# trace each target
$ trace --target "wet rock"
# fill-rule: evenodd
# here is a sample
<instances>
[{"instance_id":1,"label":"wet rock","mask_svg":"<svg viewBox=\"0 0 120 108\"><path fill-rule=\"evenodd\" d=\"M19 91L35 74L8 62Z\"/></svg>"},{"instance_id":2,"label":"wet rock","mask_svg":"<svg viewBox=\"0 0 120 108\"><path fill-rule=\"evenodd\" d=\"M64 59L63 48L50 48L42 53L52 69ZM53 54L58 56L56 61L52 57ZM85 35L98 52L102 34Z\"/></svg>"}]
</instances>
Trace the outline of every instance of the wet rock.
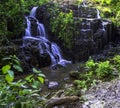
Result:
<instances>
[{"instance_id":1,"label":"wet rock","mask_svg":"<svg viewBox=\"0 0 120 108\"><path fill-rule=\"evenodd\" d=\"M70 73L70 77L72 77L78 79L80 75L81 74L77 71L71 71Z\"/></svg>"},{"instance_id":2,"label":"wet rock","mask_svg":"<svg viewBox=\"0 0 120 108\"><path fill-rule=\"evenodd\" d=\"M66 1L65 5L61 5L61 4L57 7L59 8L65 13L67 13L71 11L72 10L73 12L74 22L73 26L75 27L73 40L72 41L74 44L72 49L69 49L64 46L62 41L59 39L54 36L56 35L55 34L51 32L49 18L52 17L49 13L47 9L48 9L55 5L53 4L49 4L41 6L37 9L36 16L39 21L45 24L45 26L48 32L48 34L50 34L52 33L52 38L51 37L49 38L57 43L58 43L62 50L64 55L71 60L71 59L76 62L88 59L89 56L93 54L99 53L103 48L103 47L111 41L113 40L112 25L112 24L110 21L106 20L102 20L102 19L99 14L99 12L96 8L87 6L83 4L79 5L68 3ZM46 22L47 20L47 24ZM54 37L55 37L54 39L53 38Z\"/></svg>"},{"instance_id":3,"label":"wet rock","mask_svg":"<svg viewBox=\"0 0 120 108\"><path fill-rule=\"evenodd\" d=\"M21 58L21 59L25 59L27 63L28 63L30 67L34 67L41 68L39 67L49 66L51 61L50 58L50 57L46 52L45 54L45 50L41 49L44 47L43 44L42 39L40 42L40 39L36 40L38 38L33 39L27 38L28 39L24 39L23 42L24 43L21 49L23 53L22 57Z\"/></svg>"},{"instance_id":4,"label":"wet rock","mask_svg":"<svg viewBox=\"0 0 120 108\"><path fill-rule=\"evenodd\" d=\"M65 82L69 82L70 80L70 78L69 77L65 77L64 80Z\"/></svg>"},{"instance_id":5,"label":"wet rock","mask_svg":"<svg viewBox=\"0 0 120 108\"><path fill-rule=\"evenodd\" d=\"M50 81L48 85L49 90L50 89L53 89L58 88L59 84L58 82L54 81Z\"/></svg>"}]
</instances>

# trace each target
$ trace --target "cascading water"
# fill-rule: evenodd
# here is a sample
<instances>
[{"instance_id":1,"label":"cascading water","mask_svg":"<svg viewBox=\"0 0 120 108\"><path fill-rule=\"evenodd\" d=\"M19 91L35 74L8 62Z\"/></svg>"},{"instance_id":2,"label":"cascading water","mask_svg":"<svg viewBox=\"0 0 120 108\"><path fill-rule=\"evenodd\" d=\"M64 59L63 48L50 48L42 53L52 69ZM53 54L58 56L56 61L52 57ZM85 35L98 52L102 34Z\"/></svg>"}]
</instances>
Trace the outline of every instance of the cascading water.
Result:
<instances>
[{"instance_id":1,"label":"cascading water","mask_svg":"<svg viewBox=\"0 0 120 108\"><path fill-rule=\"evenodd\" d=\"M31 11L29 16L33 17L37 17L34 15L36 15L36 11L38 7L36 6L37 7L33 7Z\"/></svg>"},{"instance_id":2,"label":"cascading water","mask_svg":"<svg viewBox=\"0 0 120 108\"><path fill-rule=\"evenodd\" d=\"M39 46L38 44L39 49L39 53L42 55L44 55L46 52L50 57L51 61L51 65L54 66L56 66L58 64L62 66L66 66L64 65L69 64L72 62L70 61L68 61L64 59L63 58L60 52L60 48L56 45L58 44L52 43L47 39L44 26L43 24L39 23L35 16L36 14L37 7L33 7L33 9L32 9L30 14L27 18L26 16L27 26L27 27L25 31L25 35L23 39L24 40L30 39L31 40L39 41ZM33 21L36 22L37 27L36 30L37 28L36 33L37 31L36 35L32 36L32 35L31 31L32 33L31 26L32 28L31 20L35 20Z\"/></svg>"},{"instance_id":3,"label":"cascading water","mask_svg":"<svg viewBox=\"0 0 120 108\"><path fill-rule=\"evenodd\" d=\"M97 8L97 18L100 19L101 19L100 14L100 12Z\"/></svg>"},{"instance_id":4,"label":"cascading water","mask_svg":"<svg viewBox=\"0 0 120 108\"><path fill-rule=\"evenodd\" d=\"M86 7L87 7L86 2L86 0L82 0L83 6Z\"/></svg>"},{"instance_id":5,"label":"cascading water","mask_svg":"<svg viewBox=\"0 0 120 108\"><path fill-rule=\"evenodd\" d=\"M25 31L25 36L31 36L30 30L31 32L30 25L31 25L30 22L26 16L27 26L27 27Z\"/></svg>"}]
</instances>

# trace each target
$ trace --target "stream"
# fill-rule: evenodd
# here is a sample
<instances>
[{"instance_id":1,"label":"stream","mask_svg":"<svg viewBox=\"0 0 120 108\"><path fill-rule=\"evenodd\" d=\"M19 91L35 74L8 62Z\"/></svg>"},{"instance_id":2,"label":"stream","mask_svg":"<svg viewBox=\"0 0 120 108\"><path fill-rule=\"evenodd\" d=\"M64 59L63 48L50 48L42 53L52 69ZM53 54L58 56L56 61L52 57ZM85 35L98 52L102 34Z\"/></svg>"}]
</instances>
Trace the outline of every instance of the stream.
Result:
<instances>
[{"instance_id":1,"label":"stream","mask_svg":"<svg viewBox=\"0 0 120 108\"><path fill-rule=\"evenodd\" d=\"M65 88L64 89L69 86L73 86L71 85L73 81L73 78L70 77L69 74L71 71L74 71L78 69L76 67L80 64L78 63L75 64L70 64L65 67L58 67L57 69L53 69L50 67L41 68L42 73L45 74L46 78L45 84L43 88L43 92L52 92L56 91L60 89L61 89Z\"/></svg>"}]
</instances>

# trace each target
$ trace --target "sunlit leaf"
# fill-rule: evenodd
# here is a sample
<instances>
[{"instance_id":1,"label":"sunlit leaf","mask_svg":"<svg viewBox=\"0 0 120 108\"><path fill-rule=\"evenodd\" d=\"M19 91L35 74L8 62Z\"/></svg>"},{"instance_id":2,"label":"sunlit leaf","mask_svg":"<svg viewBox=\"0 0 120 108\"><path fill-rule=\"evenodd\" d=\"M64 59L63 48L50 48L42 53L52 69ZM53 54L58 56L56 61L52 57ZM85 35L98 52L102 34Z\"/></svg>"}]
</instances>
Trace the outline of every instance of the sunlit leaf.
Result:
<instances>
[{"instance_id":1,"label":"sunlit leaf","mask_svg":"<svg viewBox=\"0 0 120 108\"><path fill-rule=\"evenodd\" d=\"M6 65L2 67L2 73L5 74L9 71L8 70L12 69L11 68L11 65Z\"/></svg>"},{"instance_id":2,"label":"sunlit leaf","mask_svg":"<svg viewBox=\"0 0 120 108\"><path fill-rule=\"evenodd\" d=\"M30 81L33 76L34 75L30 75L26 77L25 80Z\"/></svg>"},{"instance_id":3,"label":"sunlit leaf","mask_svg":"<svg viewBox=\"0 0 120 108\"><path fill-rule=\"evenodd\" d=\"M45 79L45 75L41 73L37 75L40 77L44 77Z\"/></svg>"},{"instance_id":4,"label":"sunlit leaf","mask_svg":"<svg viewBox=\"0 0 120 108\"><path fill-rule=\"evenodd\" d=\"M39 81L43 84L44 82L44 78L42 77L37 77Z\"/></svg>"},{"instance_id":5,"label":"sunlit leaf","mask_svg":"<svg viewBox=\"0 0 120 108\"><path fill-rule=\"evenodd\" d=\"M14 80L14 76L12 76L8 74L5 76L5 80L9 83L10 83Z\"/></svg>"},{"instance_id":6,"label":"sunlit leaf","mask_svg":"<svg viewBox=\"0 0 120 108\"><path fill-rule=\"evenodd\" d=\"M36 93L32 94L31 96L35 97L39 97L40 95Z\"/></svg>"}]
</instances>

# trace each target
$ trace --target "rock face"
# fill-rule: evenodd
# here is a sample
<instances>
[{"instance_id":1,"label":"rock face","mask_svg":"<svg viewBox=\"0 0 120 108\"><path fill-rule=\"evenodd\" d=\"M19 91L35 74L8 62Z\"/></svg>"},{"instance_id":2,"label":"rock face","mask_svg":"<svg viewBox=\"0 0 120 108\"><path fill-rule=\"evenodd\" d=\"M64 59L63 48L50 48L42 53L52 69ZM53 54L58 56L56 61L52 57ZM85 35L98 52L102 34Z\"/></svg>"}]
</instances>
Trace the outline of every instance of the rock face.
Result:
<instances>
[{"instance_id":1,"label":"rock face","mask_svg":"<svg viewBox=\"0 0 120 108\"><path fill-rule=\"evenodd\" d=\"M119 108L120 106L120 81L119 79L114 81L109 82L105 82L98 85L90 88L90 90L82 97L86 100L83 104L83 108Z\"/></svg>"},{"instance_id":2,"label":"rock face","mask_svg":"<svg viewBox=\"0 0 120 108\"><path fill-rule=\"evenodd\" d=\"M51 65L52 67L56 67L58 65L65 66L66 64L70 64L71 62L72 61L68 61L64 59L63 58L60 52L59 46L56 43L49 41L47 34L46 36L46 31L43 24L39 22L37 18L35 17L36 15L36 11L38 7L33 7L31 11L29 16L27 18L26 16L26 21L27 25L25 31L25 36L23 37L23 41L22 50L24 54L23 54L26 61L30 64L31 68L33 67L37 67L38 68L47 66Z\"/></svg>"},{"instance_id":3,"label":"rock face","mask_svg":"<svg viewBox=\"0 0 120 108\"><path fill-rule=\"evenodd\" d=\"M113 27L111 22L107 20L102 20L102 19L99 14L99 10L95 9L97 8L87 7L85 4L81 5L77 5L69 4L69 3L61 6L60 7L64 13L66 13L72 10L74 18L74 24L73 26L77 29L72 32L74 32L73 41L72 41L74 44L72 49L68 49L63 46L63 40L62 42L58 41L60 42L57 41L61 47L61 48L63 52L66 56L68 58L72 59L74 63L74 61L81 61L87 59L91 54L95 54L100 52L104 47L106 45L111 41L113 40L113 36L112 27ZM36 14L37 12L36 16L40 22L44 23L46 25L47 29L49 35L56 35L50 31L49 18L50 14L49 16L48 12L46 8L47 8L52 5L47 5L46 7L44 6L38 8ZM47 19L47 24L45 23L45 19ZM42 10L43 8L43 12Z\"/></svg>"},{"instance_id":4,"label":"rock face","mask_svg":"<svg viewBox=\"0 0 120 108\"><path fill-rule=\"evenodd\" d=\"M28 64L29 62L29 64L31 68L35 66L35 67L39 68L42 67L49 66L51 61L49 56L46 52L46 55L45 52L43 56L42 54L42 50L39 49L40 44L42 44L42 40L41 42L38 40L39 41L31 39L27 39L25 40L24 41L24 46L23 44L22 48L23 56L25 57L23 57Z\"/></svg>"}]
</instances>

